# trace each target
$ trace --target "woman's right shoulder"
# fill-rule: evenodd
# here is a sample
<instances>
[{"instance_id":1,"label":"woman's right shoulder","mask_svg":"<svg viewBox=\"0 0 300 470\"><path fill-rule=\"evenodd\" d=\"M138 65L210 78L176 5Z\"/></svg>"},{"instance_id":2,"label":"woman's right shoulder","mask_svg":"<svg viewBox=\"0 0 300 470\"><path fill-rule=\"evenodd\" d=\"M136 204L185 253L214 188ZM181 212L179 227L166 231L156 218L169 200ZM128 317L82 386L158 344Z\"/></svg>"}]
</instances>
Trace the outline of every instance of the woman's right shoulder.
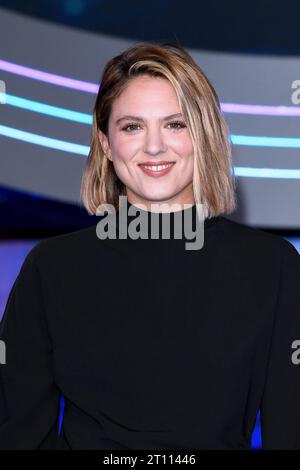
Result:
<instances>
[{"instance_id":1,"label":"woman's right shoulder","mask_svg":"<svg viewBox=\"0 0 300 470\"><path fill-rule=\"evenodd\" d=\"M32 263L36 265L47 265L55 263L63 263L65 259L67 261L74 257L87 256L97 238L96 235L96 223L94 225L70 232L53 236L39 240L37 242L30 250L25 258L24 262Z\"/></svg>"}]
</instances>

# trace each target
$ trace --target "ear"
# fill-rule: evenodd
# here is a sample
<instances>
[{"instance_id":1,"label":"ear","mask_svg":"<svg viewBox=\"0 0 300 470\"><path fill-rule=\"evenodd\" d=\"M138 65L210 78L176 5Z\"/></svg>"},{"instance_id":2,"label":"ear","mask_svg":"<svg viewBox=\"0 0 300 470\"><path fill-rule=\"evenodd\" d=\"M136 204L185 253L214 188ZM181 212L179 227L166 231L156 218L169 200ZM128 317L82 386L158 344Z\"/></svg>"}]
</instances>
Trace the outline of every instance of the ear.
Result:
<instances>
[{"instance_id":1,"label":"ear","mask_svg":"<svg viewBox=\"0 0 300 470\"><path fill-rule=\"evenodd\" d=\"M104 152L111 161L110 152L110 148L107 136L99 129L98 131L98 135L101 146Z\"/></svg>"}]
</instances>

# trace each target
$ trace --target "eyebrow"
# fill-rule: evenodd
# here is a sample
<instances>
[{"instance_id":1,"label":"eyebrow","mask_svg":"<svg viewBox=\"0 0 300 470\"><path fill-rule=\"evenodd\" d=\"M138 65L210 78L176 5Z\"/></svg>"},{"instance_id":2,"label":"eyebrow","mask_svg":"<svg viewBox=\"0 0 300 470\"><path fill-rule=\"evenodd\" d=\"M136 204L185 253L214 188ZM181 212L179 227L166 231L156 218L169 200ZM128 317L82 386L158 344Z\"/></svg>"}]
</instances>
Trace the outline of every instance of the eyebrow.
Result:
<instances>
[{"instance_id":1,"label":"eyebrow","mask_svg":"<svg viewBox=\"0 0 300 470\"><path fill-rule=\"evenodd\" d=\"M120 123L121 121L126 120L133 120L142 122L145 120L140 116L126 115L116 120L115 123L116 125ZM177 113L175 114L174 114L161 118L161 121L164 121L178 117L181 117L182 115L181 113Z\"/></svg>"}]
</instances>

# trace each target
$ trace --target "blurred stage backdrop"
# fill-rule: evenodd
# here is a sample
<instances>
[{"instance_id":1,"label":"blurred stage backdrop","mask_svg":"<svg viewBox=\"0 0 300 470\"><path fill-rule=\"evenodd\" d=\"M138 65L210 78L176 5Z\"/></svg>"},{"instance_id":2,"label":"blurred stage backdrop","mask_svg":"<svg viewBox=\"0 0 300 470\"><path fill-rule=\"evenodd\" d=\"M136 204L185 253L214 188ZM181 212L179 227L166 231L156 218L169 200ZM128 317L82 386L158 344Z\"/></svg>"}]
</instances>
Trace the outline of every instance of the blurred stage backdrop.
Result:
<instances>
[{"instance_id":1,"label":"blurred stage backdrop","mask_svg":"<svg viewBox=\"0 0 300 470\"><path fill-rule=\"evenodd\" d=\"M95 223L99 218L87 214L80 203L79 190L85 159L88 153L91 134L92 110L103 66L109 59L134 43L142 41L174 41L188 50L216 88L231 135L234 159L234 170L238 184L238 210L228 218L280 235L291 241L300 252L300 50L298 20L300 16L300 4L296 2L254 1L250 3L212 0L208 2L167 0L133 3L128 0L97 1L93 0L46 0L42 2L0 1L0 320L3 314L9 292L27 253L42 238L79 229ZM259 413L252 439L252 449L259 449L261 445ZM64 400L61 396L60 425L63 418Z\"/></svg>"}]
</instances>

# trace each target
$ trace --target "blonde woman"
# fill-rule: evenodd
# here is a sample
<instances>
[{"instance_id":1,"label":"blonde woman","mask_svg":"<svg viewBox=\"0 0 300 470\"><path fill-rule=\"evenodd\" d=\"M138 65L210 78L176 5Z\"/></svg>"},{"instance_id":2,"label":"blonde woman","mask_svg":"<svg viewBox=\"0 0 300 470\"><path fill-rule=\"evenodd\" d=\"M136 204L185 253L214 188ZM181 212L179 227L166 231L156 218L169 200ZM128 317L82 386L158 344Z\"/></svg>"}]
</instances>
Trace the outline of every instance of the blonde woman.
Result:
<instances>
[{"instance_id":1,"label":"blonde woman","mask_svg":"<svg viewBox=\"0 0 300 470\"><path fill-rule=\"evenodd\" d=\"M215 90L204 73L184 49L174 44L139 43L110 60L104 69L94 109L91 147L82 181L81 195L88 214L99 214L99 224L41 241L29 253L12 288L0 327L0 338L6 344L7 362L0 366L0 448L7 449L249 449L257 414L260 409L263 449L300 449L300 367L299 363L300 323L300 257L294 246L282 238L230 220L224 216L233 212L237 205L229 135ZM65 401L63 424L58 434L58 410L61 393ZM199 245L187 248L188 229L195 236L203 234ZM163 225L168 226L168 237L163 232Z\"/></svg>"}]
</instances>

